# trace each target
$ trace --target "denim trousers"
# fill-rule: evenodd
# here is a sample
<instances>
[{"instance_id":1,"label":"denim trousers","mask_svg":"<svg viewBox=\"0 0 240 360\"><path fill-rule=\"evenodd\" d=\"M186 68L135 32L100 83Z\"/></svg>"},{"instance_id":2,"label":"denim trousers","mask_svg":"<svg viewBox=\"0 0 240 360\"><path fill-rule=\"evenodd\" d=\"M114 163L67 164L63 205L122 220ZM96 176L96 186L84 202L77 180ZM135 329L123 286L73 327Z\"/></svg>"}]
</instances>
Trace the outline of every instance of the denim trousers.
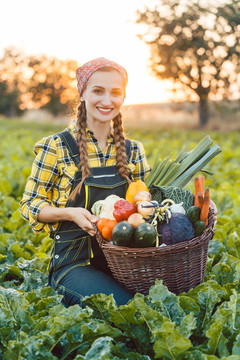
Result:
<instances>
[{"instance_id":1,"label":"denim trousers","mask_svg":"<svg viewBox=\"0 0 240 360\"><path fill-rule=\"evenodd\" d=\"M109 274L99 270L91 265L85 265L72 268L70 270L67 274L58 281L58 277L62 277L60 272L57 277L55 273L51 278L50 283L53 288L61 295L63 295L63 304L67 307L73 305L78 304L84 307L85 306L82 300L84 296L90 296L94 294L103 293L107 295L113 294L113 296L118 306L126 304L132 297L133 299L133 294L120 284Z\"/></svg>"}]
</instances>

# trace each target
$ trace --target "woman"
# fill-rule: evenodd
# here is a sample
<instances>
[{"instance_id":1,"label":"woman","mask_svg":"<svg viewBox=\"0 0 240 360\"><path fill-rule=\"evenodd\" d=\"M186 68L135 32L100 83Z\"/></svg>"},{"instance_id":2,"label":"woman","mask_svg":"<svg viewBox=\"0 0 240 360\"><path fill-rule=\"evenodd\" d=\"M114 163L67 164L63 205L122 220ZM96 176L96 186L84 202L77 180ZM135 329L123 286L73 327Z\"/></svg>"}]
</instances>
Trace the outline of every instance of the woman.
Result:
<instances>
[{"instance_id":1,"label":"woman","mask_svg":"<svg viewBox=\"0 0 240 360\"><path fill-rule=\"evenodd\" d=\"M53 244L49 274L49 284L61 294L66 305L82 304L82 297L98 293L113 294L118 305L125 304L133 295L113 279L111 272L107 265L105 258L95 238L95 225L98 218L90 213L90 209L95 201L106 198L111 193L125 198L127 186L131 180L144 179L150 168L147 162L142 144L136 141L125 140L123 130L120 110L125 98L125 91L128 79L126 71L121 65L104 58L98 58L87 63L77 69L77 78L80 101L77 116L77 122L73 121L65 131L43 139L34 146L36 155L21 203L21 212L24 218L29 221L35 233L45 229L53 239Z\"/></svg>"}]
</instances>

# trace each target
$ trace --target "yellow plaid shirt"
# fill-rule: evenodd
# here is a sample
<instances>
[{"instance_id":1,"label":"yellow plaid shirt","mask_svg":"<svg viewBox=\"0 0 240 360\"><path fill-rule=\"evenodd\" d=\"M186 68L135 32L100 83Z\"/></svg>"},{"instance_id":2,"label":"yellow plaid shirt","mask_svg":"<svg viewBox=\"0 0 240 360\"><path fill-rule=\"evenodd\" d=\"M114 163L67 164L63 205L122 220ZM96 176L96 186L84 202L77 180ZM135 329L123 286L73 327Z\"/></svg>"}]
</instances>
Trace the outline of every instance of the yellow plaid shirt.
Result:
<instances>
[{"instance_id":1,"label":"yellow plaid shirt","mask_svg":"<svg viewBox=\"0 0 240 360\"><path fill-rule=\"evenodd\" d=\"M38 222L38 215L41 209L47 204L57 207L65 207L68 198L75 173L78 169L75 165L66 147L62 142L59 136L54 135L44 138L35 145L34 150L36 157L33 163L31 173L28 179L21 203L21 214L30 224L34 232L38 232L44 229L48 232L54 232L57 227L57 223L46 224ZM112 134L109 135L107 147L102 151L99 147L93 132L87 129L87 147L90 167L100 167L116 165L116 151ZM146 159L143 144L137 141L131 140L131 154L129 163L129 167L132 172L134 182L139 179L144 180L151 169ZM76 138L77 131L75 121L73 121L67 129Z\"/></svg>"}]
</instances>

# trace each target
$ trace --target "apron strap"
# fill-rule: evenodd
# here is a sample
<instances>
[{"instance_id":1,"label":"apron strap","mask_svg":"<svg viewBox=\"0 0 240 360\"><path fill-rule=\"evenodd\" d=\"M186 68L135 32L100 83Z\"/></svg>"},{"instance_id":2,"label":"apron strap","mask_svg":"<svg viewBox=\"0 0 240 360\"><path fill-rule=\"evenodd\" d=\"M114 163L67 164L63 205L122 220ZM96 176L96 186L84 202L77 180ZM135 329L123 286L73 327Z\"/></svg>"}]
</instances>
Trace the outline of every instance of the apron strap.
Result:
<instances>
[{"instance_id":1,"label":"apron strap","mask_svg":"<svg viewBox=\"0 0 240 360\"><path fill-rule=\"evenodd\" d=\"M125 145L127 157L127 163L129 163L131 155L131 141L129 139L125 139Z\"/></svg>"},{"instance_id":2,"label":"apron strap","mask_svg":"<svg viewBox=\"0 0 240 360\"><path fill-rule=\"evenodd\" d=\"M70 133L69 131L65 130L57 134L61 139L64 144L67 148L69 152L72 159L77 167L80 161L79 156L79 148L77 142Z\"/></svg>"},{"instance_id":3,"label":"apron strap","mask_svg":"<svg viewBox=\"0 0 240 360\"><path fill-rule=\"evenodd\" d=\"M65 130L61 132L60 132L57 134L61 139L64 144L67 148L69 152L72 159L77 167L80 161L79 158L79 148L77 142L73 137L69 131ZM128 139L125 140L125 145L127 156L127 161L129 164L131 153L131 141Z\"/></svg>"}]
</instances>

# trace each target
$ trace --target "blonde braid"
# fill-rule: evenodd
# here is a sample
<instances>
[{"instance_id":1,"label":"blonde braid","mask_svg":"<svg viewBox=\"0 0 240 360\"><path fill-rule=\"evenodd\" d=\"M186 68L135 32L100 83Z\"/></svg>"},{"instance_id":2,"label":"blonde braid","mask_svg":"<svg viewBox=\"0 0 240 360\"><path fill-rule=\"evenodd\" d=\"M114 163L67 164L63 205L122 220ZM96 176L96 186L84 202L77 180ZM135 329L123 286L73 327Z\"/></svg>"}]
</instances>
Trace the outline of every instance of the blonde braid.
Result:
<instances>
[{"instance_id":1,"label":"blonde braid","mask_svg":"<svg viewBox=\"0 0 240 360\"><path fill-rule=\"evenodd\" d=\"M79 168L81 169L82 175L82 179L81 181L76 187L70 195L69 199L73 199L77 196L76 195L80 193L82 185L84 181L90 174L91 173L88 160L87 144L86 129L86 121L87 123L86 114L86 110L85 103L83 100L78 107L77 118L77 124L76 122L77 128L77 140L79 148L80 155L80 159Z\"/></svg>"},{"instance_id":2,"label":"blonde braid","mask_svg":"<svg viewBox=\"0 0 240 360\"><path fill-rule=\"evenodd\" d=\"M114 139L116 148L116 155L117 167L120 174L123 178L127 179L128 183L132 182L131 181L129 177L130 173L130 171L128 167L126 150L125 145L125 138L122 125L122 116L120 112L113 120L114 135Z\"/></svg>"}]
</instances>

